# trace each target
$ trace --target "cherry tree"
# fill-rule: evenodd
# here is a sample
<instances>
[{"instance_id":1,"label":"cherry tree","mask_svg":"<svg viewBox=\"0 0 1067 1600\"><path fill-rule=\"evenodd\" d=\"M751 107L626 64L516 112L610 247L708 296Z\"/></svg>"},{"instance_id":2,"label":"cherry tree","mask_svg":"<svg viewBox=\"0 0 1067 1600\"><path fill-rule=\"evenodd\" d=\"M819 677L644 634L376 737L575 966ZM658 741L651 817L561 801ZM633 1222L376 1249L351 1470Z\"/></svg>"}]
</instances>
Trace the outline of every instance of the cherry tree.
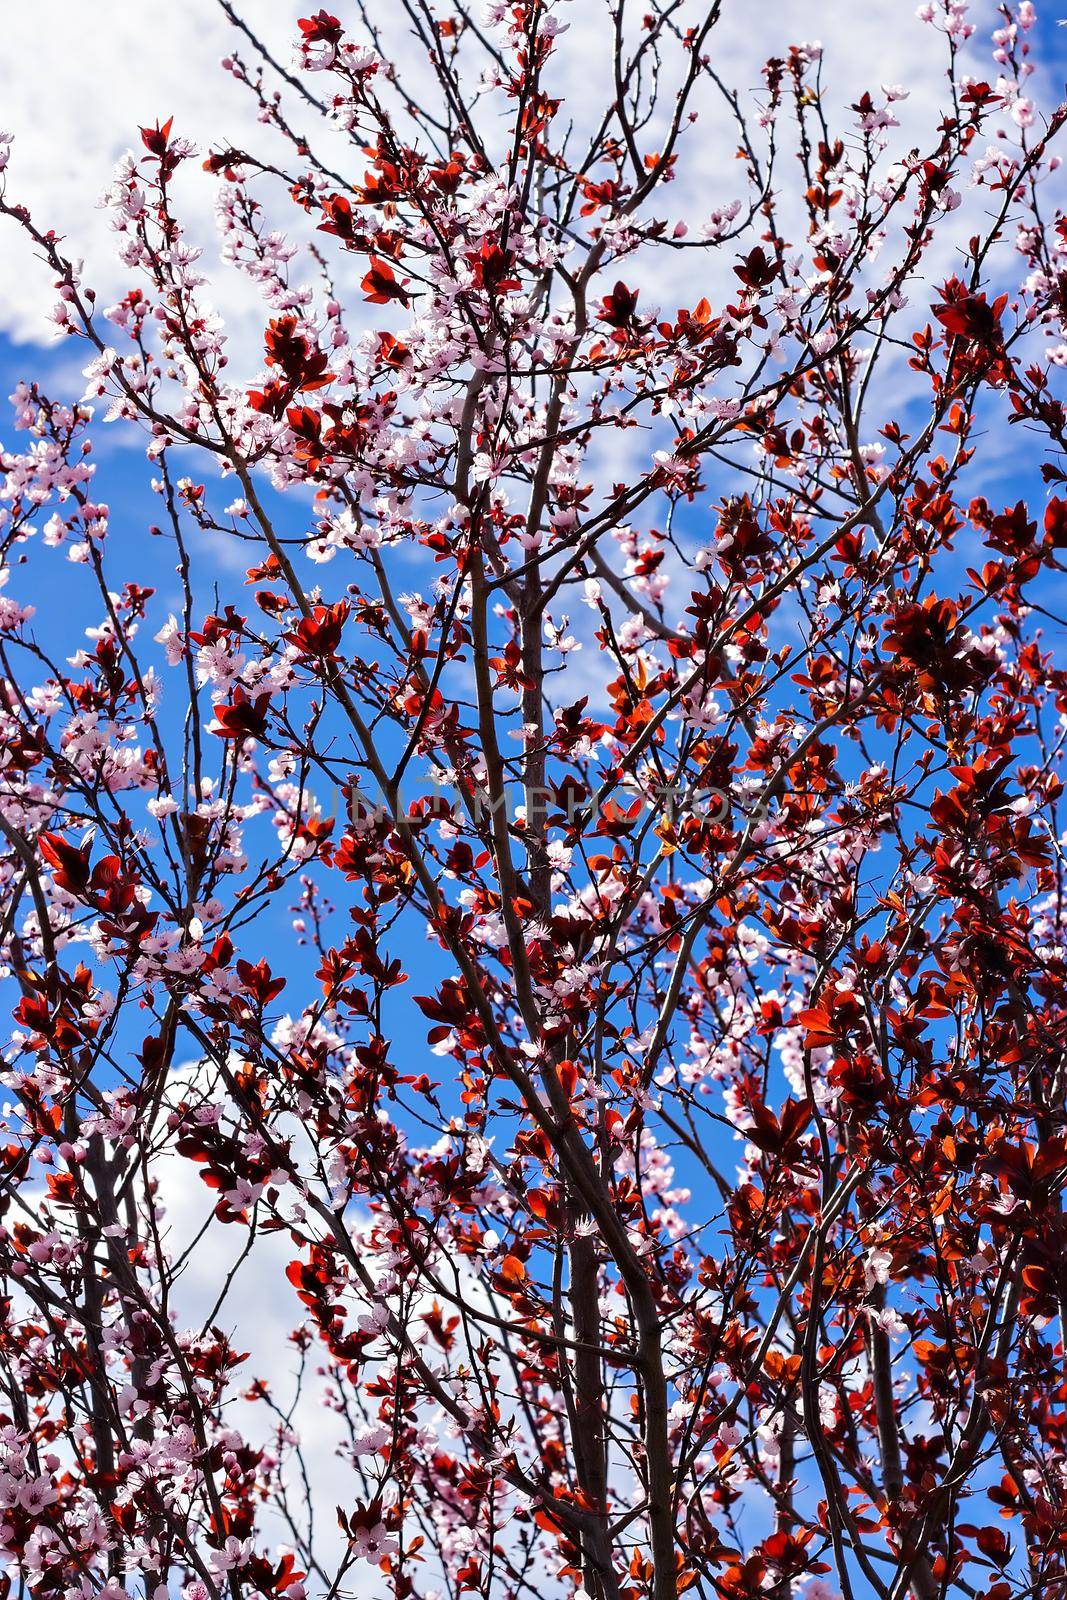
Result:
<instances>
[{"instance_id":1,"label":"cherry tree","mask_svg":"<svg viewBox=\"0 0 1067 1600\"><path fill-rule=\"evenodd\" d=\"M1045 104L1034 5L1005 3L990 41L958 0L930 0L918 13L944 71L935 111L911 115L903 86L839 97L814 44L783 50L752 85L722 75L720 0L494 2L410 0L295 18L291 61L224 0L236 48L223 65L253 96L264 147L194 149L165 113L119 166L106 200L128 289L105 308L58 230L19 201L17 147L0 146L5 249L37 253L56 279L55 325L82 353L84 396L20 383L0 467L0 853L5 1039L0 1248L0 1536L7 1593L58 1600L342 1596L921 1600L1067 1596L1067 910L1061 801L1067 676L1055 653L1066 535L1067 226L1056 150L1067 112ZM236 1242L292 1321L285 1361L265 1376L246 1360L238 1278L220 1267L206 1308L182 1294L192 1257ZM110 511L92 448L109 422L143 445L157 515L141 529ZM257 352L228 336L211 303L216 273L242 276L263 331ZM183 230L181 192L195 182L216 193L222 264ZM341 1441L324 1490L300 1428L313 1384ZM67 637L48 607L59 564L93 614L87 634ZM173 1196L202 1200L203 1229L178 1239Z\"/></svg>"}]
</instances>

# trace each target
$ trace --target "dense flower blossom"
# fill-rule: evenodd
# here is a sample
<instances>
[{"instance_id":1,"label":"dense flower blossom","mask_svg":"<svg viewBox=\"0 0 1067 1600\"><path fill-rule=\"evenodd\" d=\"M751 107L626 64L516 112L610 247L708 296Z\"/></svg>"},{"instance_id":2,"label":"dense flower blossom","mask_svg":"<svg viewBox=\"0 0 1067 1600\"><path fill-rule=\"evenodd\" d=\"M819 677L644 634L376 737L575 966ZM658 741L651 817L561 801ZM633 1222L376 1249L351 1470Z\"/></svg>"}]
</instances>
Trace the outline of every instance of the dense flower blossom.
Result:
<instances>
[{"instance_id":1,"label":"dense flower blossom","mask_svg":"<svg viewBox=\"0 0 1067 1600\"><path fill-rule=\"evenodd\" d=\"M54 327L83 352L75 401L20 382L0 463L0 954L10 1022L0 1066L0 1554L10 1585L40 1600L295 1600L355 1593L622 1600L1054 1596L1067 1582L1064 1430L1067 951L1062 805L1067 685L1052 629L1067 540L1067 225L1054 188L1066 111L1042 100L1036 6L1004 3L987 42L966 0L918 7L948 67L943 100L927 123L902 84L879 84L838 106L816 41L768 59L757 96L721 80L714 5L611 11L612 90L596 113L565 99L569 9L551 0L429 7L403 6L431 68L425 86L402 82L371 9L296 18L292 58L267 53L247 18L223 67L254 96L265 148L195 150L170 119L142 128L102 198L129 286L105 307L49 220L19 205L17 146L0 134L0 212L54 270ZM190 1259L222 1239L279 1274L296 1395L248 1367L235 1278L223 1270L202 1316L182 1300ZM168 584L152 589L93 448L105 423L141 440ZM252 358L211 304L214 258L244 282L262 332ZM304 1426L309 1386L336 1428L329 1503L318 1504ZM58 569L93 611L56 653L40 619ZM720 117L740 160L712 194L691 125ZM192 181L213 185L220 248L186 234L177 194ZM200 1197L193 1238L178 1239L172 1197Z\"/></svg>"}]
</instances>

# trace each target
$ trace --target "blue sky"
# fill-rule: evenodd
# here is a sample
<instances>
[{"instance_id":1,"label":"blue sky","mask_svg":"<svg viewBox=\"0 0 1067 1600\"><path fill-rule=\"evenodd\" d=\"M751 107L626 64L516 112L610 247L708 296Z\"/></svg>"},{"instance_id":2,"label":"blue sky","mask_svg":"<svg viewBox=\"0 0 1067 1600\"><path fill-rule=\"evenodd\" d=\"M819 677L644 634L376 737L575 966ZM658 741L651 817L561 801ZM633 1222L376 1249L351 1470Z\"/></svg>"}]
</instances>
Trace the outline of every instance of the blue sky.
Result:
<instances>
[{"instance_id":1,"label":"blue sky","mask_svg":"<svg viewBox=\"0 0 1067 1600\"><path fill-rule=\"evenodd\" d=\"M146 634L153 634L179 602L171 540L151 537L148 529L160 519L160 503L149 487L150 470L140 441L129 428L97 425L93 433L98 475L93 495L111 505L111 525L106 560L115 585L131 578L157 589ZM34 377L54 396L72 400L81 393L82 348L69 341L47 346L14 341L4 327L24 333L30 322L29 302L18 298L23 243L5 233L0 261L0 403L20 378ZM83 645L85 628L100 622L98 599L85 571L54 553L34 562L35 593L20 585L19 594L37 605L35 629L44 646L59 658ZM425 1046L426 1022L409 1001L413 993L427 993L447 966L409 925L406 937L393 936L394 953L401 954L412 981L397 993L389 1011L394 1030L394 1059L402 1072L435 1068ZM972 484L999 507L1026 497L1037 515L1046 495L1025 435L991 414L990 429L994 435L982 450L982 479ZM278 1008L298 1008L309 995L314 962L296 949L286 895L262 915L253 948L290 979ZM231 600L246 612L252 598L242 579L253 556L214 537L209 541L191 531L191 541L203 540L197 554L202 613L213 608L212 587L217 584L221 603ZM1059 83L1067 69L1067 32L1053 27L1055 6L1043 6L1042 38L1048 75ZM869 55L875 25L896 14L897 0L854 14L856 56ZM101 168L91 180L82 171L86 206L108 179L111 144L94 146ZM1053 611L1064 609L1063 583L1042 587L1038 597ZM322 580L331 598L345 580L336 564L322 569ZM185 707L171 699L165 702L164 725L176 729ZM307 515L307 503L293 495L284 514L302 524ZM2 301L5 275L19 314L5 318ZM709 502L732 486L709 473ZM818 32L820 6L807 7L806 33ZM9 447L19 443L0 411L0 436ZM698 519L708 516L706 504L691 511L693 538L699 537ZM960 572L975 559L962 541L957 558ZM1063 630L1047 623L1050 641ZM905 0L899 8L910 16L913 7ZM173 695L176 678L171 674L166 685ZM884 48L891 52L896 42L887 38ZM124 141L135 131L127 125ZM170 104L156 106L165 115Z\"/></svg>"},{"instance_id":2,"label":"blue sky","mask_svg":"<svg viewBox=\"0 0 1067 1600\"><path fill-rule=\"evenodd\" d=\"M187 88L173 78L171 60L140 27L130 38L122 31L128 10L123 0L109 0L115 59L148 69L129 73L131 103L99 97L86 124L84 145L56 156L55 184L72 168L80 183L81 205L68 214L71 254L84 246L106 281L113 281L93 202L109 178L111 159L132 137L147 96L161 113L176 110L179 128L207 117L210 132L235 114L231 85L214 67L220 42L213 6L188 7L182 44L218 89L218 105L199 77ZM841 10L836 0L797 9L789 0L775 0L767 6L767 35L755 45L760 50L778 46L781 39L825 33L835 57L826 74L836 103L846 103L849 72L869 74L870 46L879 41L879 72L916 82L916 115L938 98L942 67L917 56L908 74L909 54L931 37L917 29L909 0ZM128 426L97 423L93 429L96 497L112 507L106 565L115 586L130 577L155 588L148 632L153 634L179 602L172 542L148 532L162 514L138 432ZM8 229L0 262L0 398L21 378L35 377L54 396L72 400L82 392L80 372L87 353L81 341L25 343L29 328L43 329L48 298L26 288L33 269L28 244ZM31 566L36 593L17 588L38 607L33 629L46 649L62 658L84 642L84 629L99 622L99 602L86 571L48 552ZM1038 514L1045 494L1023 432L1007 428L995 409L970 487L1001 506L1024 496ZM213 609L213 591L247 613L252 603L243 572L253 559L250 550L216 535L209 537L191 533L202 612ZM260 923L262 951L293 974L287 999L299 1004L301 958L295 949L287 905L280 898ZM9 177L13 192L27 178L40 206L70 203L62 188L50 190L38 173L47 146L36 145L31 121L16 140ZM1042 99L1047 100L1060 89L1067 66L1067 32L1055 26L1055 6L1039 6ZM403 956L414 981L401 994L424 991L440 964L425 945L408 936ZM709 468L707 501L685 513L687 531L698 540L712 500L738 486ZM252 308L240 323L236 344L252 376L263 315ZM271 38L291 32L292 3L275 0L256 14ZM415 1030L402 1042L421 1052L425 1024L401 1002L397 1026ZM282 514L293 527L305 525L309 503L294 495L287 497ZM399 550L397 589L418 582L416 560ZM320 570L328 597L340 592L345 579L336 563ZM174 730L185 709L175 702L172 675L162 720ZM17 24L4 58L6 72L28 46ZM978 3L972 12L987 33L996 13L993 5ZM1057 612L1063 584L1042 588L1041 602ZM569 12L578 27L591 18L591 7L581 0ZM47 99L37 126L66 113ZM367 308L352 294L352 325L358 328ZM972 558L964 539L958 551L959 580ZM18 93L4 112L19 131ZM44 0L45 13L64 14L65 0ZM0 438L17 445L0 410ZM738 41L726 33L723 50L741 50ZM901 23L892 35L884 28L890 14ZM190 457L189 470L198 477L203 467ZM747 57L738 55L739 71L748 71Z\"/></svg>"}]
</instances>

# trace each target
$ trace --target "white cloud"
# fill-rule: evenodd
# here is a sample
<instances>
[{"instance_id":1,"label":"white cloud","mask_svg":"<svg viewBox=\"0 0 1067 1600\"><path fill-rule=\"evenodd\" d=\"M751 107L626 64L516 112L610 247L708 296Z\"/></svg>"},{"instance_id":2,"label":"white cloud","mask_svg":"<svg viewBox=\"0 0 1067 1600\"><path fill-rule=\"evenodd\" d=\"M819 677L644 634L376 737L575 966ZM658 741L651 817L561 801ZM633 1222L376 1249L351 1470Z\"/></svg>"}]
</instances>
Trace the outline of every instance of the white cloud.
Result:
<instances>
[{"instance_id":1,"label":"white cloud","mask_svg":"<svg viewBox=\"0 0 1067 1600\"><path fill-rule=\"evenodd\" d=\"M183 0L183 4L146 6L139 0L97 0L89 11L76 0L40 0L39 4L9 8L4 20L4 46L0 56L0 97L5 128L16 136L7 185L9 198L27 204L38 225L64 235L66 253L86 259L88 280L110 299L125 283L114 257L114 237L97 202L124 150L140 145L138 128L174 115L176 128L202 147L247 134L256 117L252 98L218 63L234 42L234 32L213 0ZM0 330L19 340L46 342L50 332L44 321L53 299L49 269L33 258L32 247L7 224L0 249ZM181 206L194 238L211 239L213 184L192 173ZM289 55L284 42L298 7L289 0L255 0L256 23Z\"/></svg>"},{"instance_id":2,"label":"white cloud","mask_svg":"<svg viewBox=\"0 0 1067 1600\"><path fill-rule=\"evenodd\" d=\"M96 0L88 12L81 0L36 0L36 4L7 8L0 65L0 102L4 124L16 137L9 172L9 195L28 204L38 224L64 234L68 252L87 261L87 278L110 300L125 285L106 218L94 205L122 151L138 143L138 127L173 114L177 129L203 148L213 143L264 143L253 99L218 63L234 47L251 54L213 0L146 7L142 0ZM825 49L824 75L833 122L863 88L903 81L912 92L901 108L900 145L929 141L943 97L945 42L917 20L910 0L761 0L746 6L727 0L710 44L715 67L747 97L759 91L765 58L801 40L819 38ZM704 117L685 140L684 176L662 201L670 217L697 219L743 192L734 131L722 106L703 94ZM580 126L612 99L603 0L572 0L560 9L570 26L559 42L553 87L565 97L564 115ZM0 331L20 340L46 342L50 335L45 319L52 298L49 274L11 224L0 241ZM411 93L427 72L424 49L411 38L400 7L374 7L372 13ZM246 0L245 10L278 59L290 63L300 0ZM211 245L214 179L189 169L180 206L192 237ZM244 319L259 319L245 286L232 277L220 284L212 274L215 298L241 340ZM977 0L972 12L979 29L972 46L987 77L992 73L986 40L996 20L992 0ZM704 293L707 257L684 251L677 259L678 278ZM292 120L304 129L316 113L298 105ZM785 183L795 183L795 162L788 152L782 165ZM353 170L350 147L337 157Z\"/></svg>"},{"instance_id":3,"label":"white cloud","mask_svg":"<svg viewBox=\"0 0 1067 1600\"><path fill-rule=\"evenodd\" d=\"M356 1482L336 1454L344 1429L335 1411L327 1405L321 1348L313 1340L299 1387L299 1355L289 1335L303 1320L304 1310L284 1273L297 1252L288 1232L258 1233L248 1251L248 1231L243 1225L223 1225L212 1216L218 1196L202 1182L194 1162L168 1151L152 1166L164 1219L163 1236L168 1255L182 1265L171 1290L171 1302L179 1327L196 1330L212 1319L248 1359L236 1372L226 1410L227 1421L256 1445L268 1442L275 1419L264 1404L240 1397L256 1378L264 1381L278 1407L292 1410L291 1423L300 1439L315 1516L315 1554L324 1567L333 1566L343 1555L343 1543L334 1516L334 1508L357 1497ZM262 1519L263 1530L281 1546L291 1544L291 1535L279 1512L266 1511ZM199 1077L202 1069L191 1065L178 1068L172 1076L176 1095ZM296 1462L286 1472L298 1511L302 1509Z\"/></svg>"}]
</instances>

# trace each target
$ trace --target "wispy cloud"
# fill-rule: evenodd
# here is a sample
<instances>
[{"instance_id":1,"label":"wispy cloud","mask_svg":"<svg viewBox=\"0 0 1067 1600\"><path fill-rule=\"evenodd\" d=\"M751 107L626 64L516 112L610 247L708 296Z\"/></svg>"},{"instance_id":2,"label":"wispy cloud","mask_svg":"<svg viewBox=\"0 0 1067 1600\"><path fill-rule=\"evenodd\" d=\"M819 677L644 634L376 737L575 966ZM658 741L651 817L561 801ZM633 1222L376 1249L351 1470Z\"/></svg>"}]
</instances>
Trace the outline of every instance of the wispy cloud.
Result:
<instances>
[{"instance_id":1,"label":"wispy cloud","mask_svg":"<svg viewBox=\"0 0 1067 1600\"><path fill-rule=\"evenodd\" d=\"M4 124L15 134L8 192L29 205L39 223L63 233L69 254L86 259L88 277L104 296L113 297L127 286L106 218L94 205L118 158L138 141L138 126L172 115L179 130L199 144L263 142L253 99L218 63L236 45L248 52L214 0L185 0L181 5L145 7L141 0L96 0L89 16L80 0L39 0L33 7L9 7L0 62L0 102ZM931 138L943 96L945 57L939 38L916 19L910 0L760 0L754 5L727 0L713 37L714 65L745 97L759 94L762 62L799 40L821 40L832 121L865 88L902 80L910 88L896 139L902 150ZM717 206L739 196L742 188L731 116L710 90L701 100L701 120L688 132L679 181L662 199L672 221L684 217L696 226ZM570 27L554 60L555 83L577 132L614 94L603 44L606 10L603 0L572 0L562 8ZM0 249L0 331L18 339L46 342L52 293L49 273L12 229ZM290 61L299 0L254 0L248 15L281 62ZM214 181L192 168L181 177L180 208L193 238L212 248ZM417 87L426 70L424 52L405 31L401 8L380 8L385 45L403 72L406 91ZM655 285L665 301L689 291L715 293L714 275L730 263L710 264L702 252L678 255L677 283ZM238 337L253 315L246 283L212 271L212 295ZM997 17L991 0L977 0L975 50L983 49Z\"/></svg>"}]
</instances>

